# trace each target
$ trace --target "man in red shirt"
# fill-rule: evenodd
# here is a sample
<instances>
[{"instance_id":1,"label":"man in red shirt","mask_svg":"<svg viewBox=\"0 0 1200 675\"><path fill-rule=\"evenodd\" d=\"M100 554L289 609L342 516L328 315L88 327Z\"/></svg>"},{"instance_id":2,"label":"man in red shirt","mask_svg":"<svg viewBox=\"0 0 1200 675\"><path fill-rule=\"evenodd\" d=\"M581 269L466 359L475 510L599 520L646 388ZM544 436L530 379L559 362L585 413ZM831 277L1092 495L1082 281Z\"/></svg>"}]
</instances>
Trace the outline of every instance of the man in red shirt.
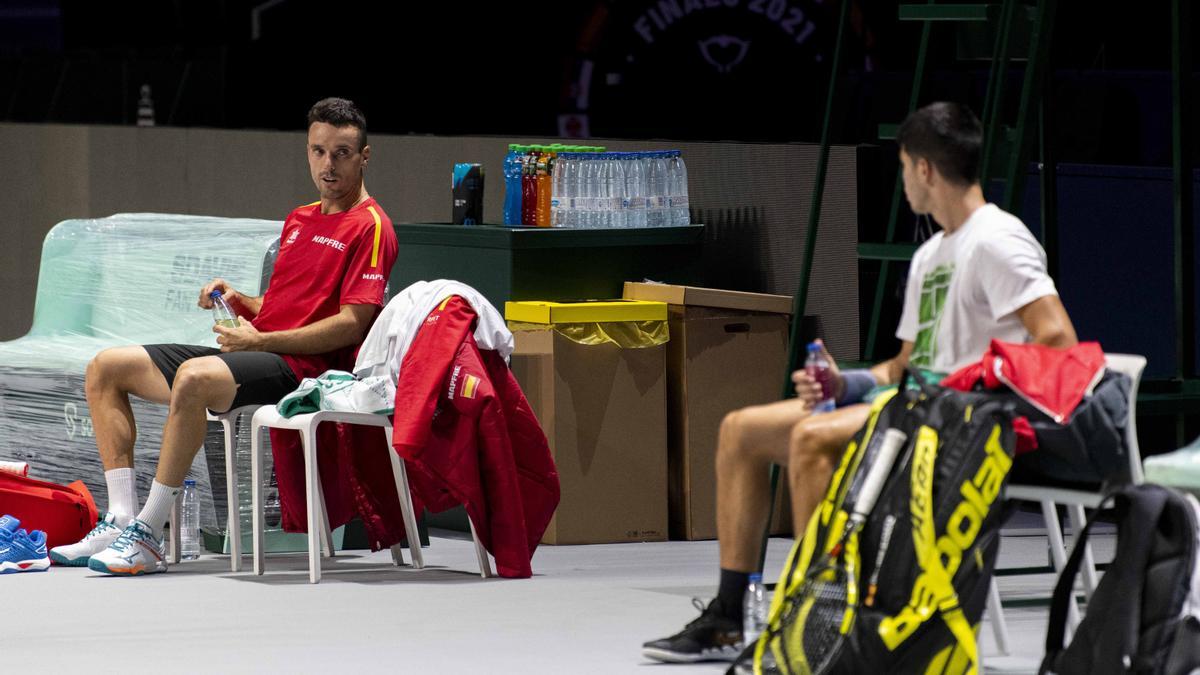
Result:
<instances>
[{"instance_id":1,"label":"man in red shirt","mask_svg":"<svg viewBox=\"0 0 1200 675\"><path fill-rule=\"evenodd\" d=\"M364 116L351 101L329 97L315 104L308 114L307 152L311 175L321 201L293 210L286 219L269 288L262 297L245 296L216 278L200 291L199 307L212 308L211 294L219 290L239 315L238 327L213 326L219 348L176 344L118 347L101 351L87 366L85 389L109 493L108 510L90 533L78 543L53 549L50 558L58 564L87 567L109 575L137 575L167 570L162 532L185 476L206 433L206 410L225 411L248 404L273 404L297 387L301 378L314 377L329 369L351 370L357 348L383 304L386 282L398 249L391 221L366 190L363 178L370 154ZM134 419L129 400L129 395L169 405L156 475L145 505L138 511L133 469Z\"/></svg>"}]
</instances>

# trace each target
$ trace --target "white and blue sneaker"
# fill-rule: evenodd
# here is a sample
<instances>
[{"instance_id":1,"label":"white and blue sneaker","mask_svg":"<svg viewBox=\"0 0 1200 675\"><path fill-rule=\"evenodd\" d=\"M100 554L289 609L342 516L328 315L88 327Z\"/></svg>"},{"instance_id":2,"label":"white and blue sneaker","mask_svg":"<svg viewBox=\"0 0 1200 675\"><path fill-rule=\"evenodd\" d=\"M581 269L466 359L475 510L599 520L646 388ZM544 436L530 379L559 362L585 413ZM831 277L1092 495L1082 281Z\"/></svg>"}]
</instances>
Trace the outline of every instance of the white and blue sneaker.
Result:
<instances>
[{"instance_id":1,"label":"white and blue sneaker","mask_svg":"<svg viewBox=\"0 0 1200 675\"><path fill-rule=\"evenodd\" d=\"M0 548L3 548L12 538L15 532L19 529L20 521L11 515L4 515L0 520Z\"/></svg>"},{"instance_id":2,"label":"white and blue sneaker","mask_svg":"<svg viewBox=\"0 0 1200 675\"><path fill-rule=\"evenodd\" d=\"M6 542L0 544L0 574L46 571L51 564L47 554L45 533L39 530L28 533L23 529L19 529L12 533Z\"/></svg>"},{"instance_id":3,"label":"white and blue sneaker","mask_svg":"<svg viewBox=\"0 0 1200 675\"><path fill-rule=\"evenodd\" d=\"M123 530L123 522L114 513L106 513L97 523L95 527L80 541L74 544L57 546L50 550L49 555L52 562L59 565L78 567L87 567L90 557L106 549L117 540Z\"/></svg>"},{"instance_id":4,"label":"white and blue sneaker","mask_svg":"<svg viewBox=\"0 0 1200 675\"><path fill-rule=\"evenodd\" d=\"M149 525L135 518L106 549L90 557L87 565L91 570L112 575L133 576L167 571L164 542L156 536Z\"/></svg>"}]
</instances>

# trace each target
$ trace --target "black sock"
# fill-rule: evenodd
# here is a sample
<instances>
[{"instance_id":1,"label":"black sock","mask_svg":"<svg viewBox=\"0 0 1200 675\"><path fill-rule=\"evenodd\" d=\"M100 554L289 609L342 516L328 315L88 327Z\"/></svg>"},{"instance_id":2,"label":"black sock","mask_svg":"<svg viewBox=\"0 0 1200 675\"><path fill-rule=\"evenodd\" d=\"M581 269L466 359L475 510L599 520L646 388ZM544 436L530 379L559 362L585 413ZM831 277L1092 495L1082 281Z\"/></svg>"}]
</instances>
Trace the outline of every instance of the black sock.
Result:
<instances>
[{"instance_id":1,"label":"black sock","mask_svg":"<svg viewBox=\"0 0 1200 675\"><path fill-rule=\"evenodd\" d=\"M743 604L745 592L749 582L749 573L730 570L722 568L720 572L720 577L717 598L718 610L723 616L741 622L743 615Z\"/></svg>"}]
</instances>

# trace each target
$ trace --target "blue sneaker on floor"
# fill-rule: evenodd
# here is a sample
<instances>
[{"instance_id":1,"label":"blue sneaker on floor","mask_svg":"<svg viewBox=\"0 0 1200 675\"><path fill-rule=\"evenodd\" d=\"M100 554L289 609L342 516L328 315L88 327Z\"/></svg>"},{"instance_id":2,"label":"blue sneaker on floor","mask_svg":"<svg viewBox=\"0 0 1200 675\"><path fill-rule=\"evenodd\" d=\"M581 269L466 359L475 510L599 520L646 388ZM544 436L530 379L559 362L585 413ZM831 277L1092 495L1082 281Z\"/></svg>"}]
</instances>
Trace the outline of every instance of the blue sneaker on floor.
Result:
<instances>
[{"instance_id":1,"label":"blue sneaker on floor","mask_svg":"<svg viewBox=\"0 0 1200 675\"><path fill-rule=\"evenodd\" d=\"M10 515L4 515L0 520L0 548L5 547L12 538L14 534L18 529L20 524L19 520Z\"/></svg>"},{"instance_id":2,"label":"blue sneaker on floor","mask_svg":"<svg viewBox=\"0 0 1200 675\"><path fill-rule=\"evenodd\" d=\"M22 529L18 529L6 543L0 544L0 574L44 571L49 568L50 562L47 552L45 533L39 530L28 533Z\"/></svg>"}]
</instances>

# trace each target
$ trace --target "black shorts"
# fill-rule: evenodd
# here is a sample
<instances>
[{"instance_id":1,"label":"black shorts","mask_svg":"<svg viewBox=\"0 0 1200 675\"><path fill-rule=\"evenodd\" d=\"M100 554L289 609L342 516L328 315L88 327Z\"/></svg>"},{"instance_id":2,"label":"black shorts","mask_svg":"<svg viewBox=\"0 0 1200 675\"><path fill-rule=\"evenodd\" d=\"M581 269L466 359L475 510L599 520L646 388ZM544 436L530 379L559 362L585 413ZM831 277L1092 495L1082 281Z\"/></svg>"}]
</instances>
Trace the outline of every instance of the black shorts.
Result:
<instances>
[{"instance_id":1,"label":"black shorts","mask_svg":"<svg viewBox=\"0 0 1200 675\"><path fill-rule=\"evenodd\" d=\"M143 345L154 364L163 373L169 388L173 386L174 377L181 364L188 359L206 356L215 356L223 360L229 368L238 387L231 409L247 405L264 405L275 404L284 396L298 388L299 382L290 367L282 357L274 353L245 351L224 353L215 348L192 345L170 344Z\"/></svg>"}]
</instances>

